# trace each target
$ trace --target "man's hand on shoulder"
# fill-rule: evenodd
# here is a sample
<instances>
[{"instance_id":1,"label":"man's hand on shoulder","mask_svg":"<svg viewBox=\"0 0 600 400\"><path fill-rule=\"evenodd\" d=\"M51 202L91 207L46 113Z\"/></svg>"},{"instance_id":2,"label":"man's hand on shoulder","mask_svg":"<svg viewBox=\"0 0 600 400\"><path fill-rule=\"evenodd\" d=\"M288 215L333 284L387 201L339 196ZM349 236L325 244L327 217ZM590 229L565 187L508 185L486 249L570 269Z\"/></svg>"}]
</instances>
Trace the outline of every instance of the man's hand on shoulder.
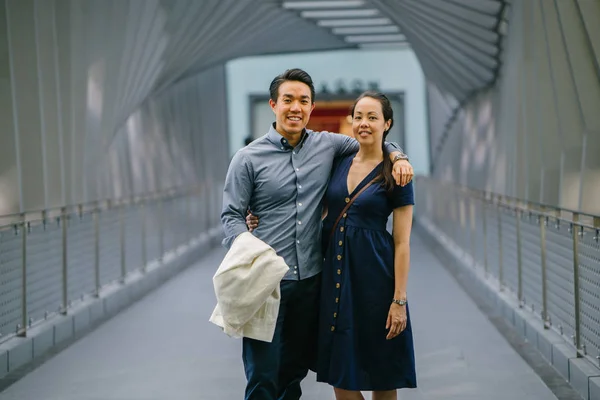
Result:
<instances>
[{"instance_id":1,"label":"man's hand on shoulder","mask_svg":"<svg viewBox=\"0 0 600 400\"><path fill-rule=\"evenodd\" d=\"M405 186L413 179L414 173L413 167L407 159L400 159L394 162L392 170L392 174L395 180L397 185Z\"/></svg>"}]
</instances>

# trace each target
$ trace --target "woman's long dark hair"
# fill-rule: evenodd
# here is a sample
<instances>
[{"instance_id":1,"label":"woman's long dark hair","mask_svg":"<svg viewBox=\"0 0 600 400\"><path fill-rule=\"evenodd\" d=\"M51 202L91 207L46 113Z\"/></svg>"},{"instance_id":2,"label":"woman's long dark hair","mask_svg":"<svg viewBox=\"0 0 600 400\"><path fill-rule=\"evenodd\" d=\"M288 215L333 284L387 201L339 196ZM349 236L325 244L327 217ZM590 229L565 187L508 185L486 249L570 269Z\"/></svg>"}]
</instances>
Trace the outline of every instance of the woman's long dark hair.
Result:
<instances>
[{"instance_id":1,"label":"woman's long dark hair","mask_svg":"<svg viewBox=\"0 0 600 400\"><path fill-rule=\"evenodd\" d=\"M395 181L392 174L392 162L390 159L390 154L385 146L385 140L389 132L393 125L393 110L390 101L383 93L375 91L365 91L355 101L351 109L351 115L354 119L354 113L356 105L360 100L366 97L369 97L379 101L381 105L384 121L391 120L390 127L383 134L382 144L383 156L383 167L377 179L378 181L382 181L385 190L389 193L392 191L395 185Z\"/></svg>"}]
</instances>

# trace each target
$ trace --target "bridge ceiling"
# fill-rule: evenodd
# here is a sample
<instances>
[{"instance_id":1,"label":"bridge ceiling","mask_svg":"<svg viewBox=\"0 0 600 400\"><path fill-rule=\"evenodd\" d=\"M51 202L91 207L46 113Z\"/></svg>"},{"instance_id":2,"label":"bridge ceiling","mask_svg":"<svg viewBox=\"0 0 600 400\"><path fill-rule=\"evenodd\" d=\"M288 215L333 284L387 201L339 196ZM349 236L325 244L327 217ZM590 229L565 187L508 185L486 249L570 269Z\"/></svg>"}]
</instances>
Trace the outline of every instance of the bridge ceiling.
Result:
<instances>
[{"instance_id":1,"label":"bridge ceiling","mask_svg":"<svg viewBox=\"0 0 600 400\"><path fill-rule=\"evenodd\" d=\"M501 34L506 28L504 18L507 0L278 0L161 0L162 7L167 13L165 28L169 42L163 57L164 65L157 84L159 88L198 72L209 66L240 56L353 48L394 48L410 46L418 57L428 80L454 103L463 101L472 93L494 82L499 68Z\"/></svg>"}]
</instances>

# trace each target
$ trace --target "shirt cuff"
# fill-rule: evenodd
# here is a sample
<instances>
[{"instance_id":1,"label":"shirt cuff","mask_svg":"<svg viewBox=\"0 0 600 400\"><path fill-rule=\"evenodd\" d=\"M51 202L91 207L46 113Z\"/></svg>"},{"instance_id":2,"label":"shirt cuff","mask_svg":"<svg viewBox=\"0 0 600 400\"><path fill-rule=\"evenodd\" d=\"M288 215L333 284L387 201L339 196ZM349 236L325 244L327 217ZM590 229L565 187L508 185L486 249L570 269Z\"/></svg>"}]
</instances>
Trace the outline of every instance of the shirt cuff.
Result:
<instances>
[{"instance_id":1,"label":"shirt cuff","mask_svg":"<svg viewBox=\"0 0 600 400\"><path fill-rule=\"evenodd\" d=\"M245 232L248 232L248 228L245 224L243 225L236 226L228 230L229 236L227 236L222 240L222 244L225 248L229 249L233 243L236 238L241 234Z\"/></svg>"}]
</instances>

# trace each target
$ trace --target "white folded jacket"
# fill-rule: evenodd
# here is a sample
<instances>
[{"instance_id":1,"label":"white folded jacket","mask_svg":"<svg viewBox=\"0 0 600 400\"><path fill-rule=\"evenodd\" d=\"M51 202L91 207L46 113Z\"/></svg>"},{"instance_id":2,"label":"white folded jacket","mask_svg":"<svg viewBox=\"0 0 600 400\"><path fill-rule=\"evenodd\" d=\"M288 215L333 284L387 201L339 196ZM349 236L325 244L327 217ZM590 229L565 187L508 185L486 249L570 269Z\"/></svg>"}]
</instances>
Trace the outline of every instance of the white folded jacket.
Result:
<instances>
[{"instance_id":1,"label":"white folded jacket","mask_svg":"<svg viewBox=\"0 0 600 400\"><path fill-rule=\"evenodd\" d=\"M217 300L217 304L209 320L213 323L222 328L227 335L238 338L245 337L268 342L272 341L278 314L280 301L280 282L289 269L282 257L278 256L273 248L250 233L245 231L236 238L220 265L213 278L214 288Z\"/></svg>"}]
</instances>

